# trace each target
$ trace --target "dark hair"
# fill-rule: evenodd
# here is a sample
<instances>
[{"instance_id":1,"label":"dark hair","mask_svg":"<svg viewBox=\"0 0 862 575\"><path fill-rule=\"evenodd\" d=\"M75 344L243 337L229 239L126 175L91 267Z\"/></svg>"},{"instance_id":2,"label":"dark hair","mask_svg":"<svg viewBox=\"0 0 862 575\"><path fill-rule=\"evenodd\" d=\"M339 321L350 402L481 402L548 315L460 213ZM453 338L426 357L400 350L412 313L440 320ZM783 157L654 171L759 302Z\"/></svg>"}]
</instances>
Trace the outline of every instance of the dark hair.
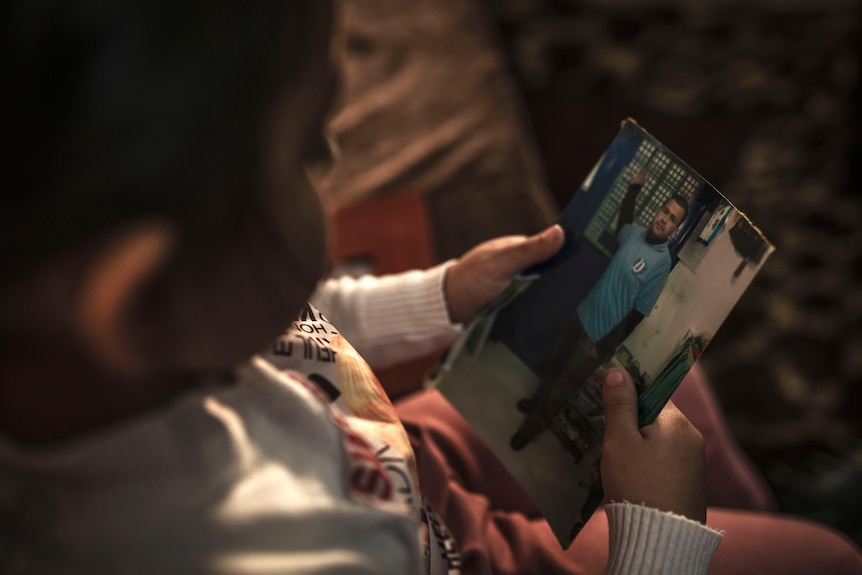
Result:
<instances>
[{"instance_id":1,"label":"dark hair","mask_svg":"<svg viewBox=\"0 0 862 575\"><path fill-rule=\"evenodd\" d=\"M676 202L679 206L683 208L684 212L683 216L678 223L681 224L686 218L689 212L689 203L688 199L683 196L679 194L674 194L667 200Z\"/></svg>"},{"instance_id":2,"label":"dark hair","mask_svg":"<svg viewBox=\"0 0 862 575\"><path fill-rule=\"evenodd\" d=\"M82 0L34 2L22 0L4 8L2 71L5 86L0 101L6 152L2 156L3 207L0 211L0 286L64 246L73 245L132 218L149 215L166 216L201 235L222 226L242 197L244 181L253 187L263 117L276 82L283 82L297 73L303 63L310 2L226 1L174 2L169 0L127 1L108 3Z\"/></svg>"}]
</instances>

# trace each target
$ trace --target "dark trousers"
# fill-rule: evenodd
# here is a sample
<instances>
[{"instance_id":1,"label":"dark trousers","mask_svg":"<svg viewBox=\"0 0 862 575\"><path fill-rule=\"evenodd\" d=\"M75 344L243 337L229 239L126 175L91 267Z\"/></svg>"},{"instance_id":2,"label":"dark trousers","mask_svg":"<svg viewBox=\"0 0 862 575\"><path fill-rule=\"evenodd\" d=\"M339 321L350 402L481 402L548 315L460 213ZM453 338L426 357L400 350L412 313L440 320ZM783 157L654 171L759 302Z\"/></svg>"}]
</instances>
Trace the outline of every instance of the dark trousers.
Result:
<instances>
[{"instance_id":1,"label":"dark trousers","mask_svg":"<svg viewBox=\"0 0 862 575\"><path fill-rule=\"evenodd\" d=\"M590 374L612 355L613 349L609 350L602 340L595 346L585 331L578 317L576 316L559 338L545 368L538 391L530 403L530 407L523 422L511 440L513 448L520 449L539 434L551 427L554 419L574 396Z\"/></svg>"}]
</instances>

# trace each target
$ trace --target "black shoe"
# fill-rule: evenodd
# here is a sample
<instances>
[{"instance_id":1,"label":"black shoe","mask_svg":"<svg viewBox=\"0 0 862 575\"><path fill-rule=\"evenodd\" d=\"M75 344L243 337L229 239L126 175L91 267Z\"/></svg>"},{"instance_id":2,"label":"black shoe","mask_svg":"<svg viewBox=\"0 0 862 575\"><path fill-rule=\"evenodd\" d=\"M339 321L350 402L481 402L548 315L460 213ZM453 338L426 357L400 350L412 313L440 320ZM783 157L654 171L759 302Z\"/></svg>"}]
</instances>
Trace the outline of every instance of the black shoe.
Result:
<instances>
[{"instance_id":1,"label":"black shoe","mask_svg":"<svg viewBox=\"0 0 862 575\"><path fill-rule=\"evenodd\" d=\"M525 438L519 433L517 433L510 439L509 443L510 447L515 451L521 451L526 445L530 440Z\"/></svg>"}]
</instances>

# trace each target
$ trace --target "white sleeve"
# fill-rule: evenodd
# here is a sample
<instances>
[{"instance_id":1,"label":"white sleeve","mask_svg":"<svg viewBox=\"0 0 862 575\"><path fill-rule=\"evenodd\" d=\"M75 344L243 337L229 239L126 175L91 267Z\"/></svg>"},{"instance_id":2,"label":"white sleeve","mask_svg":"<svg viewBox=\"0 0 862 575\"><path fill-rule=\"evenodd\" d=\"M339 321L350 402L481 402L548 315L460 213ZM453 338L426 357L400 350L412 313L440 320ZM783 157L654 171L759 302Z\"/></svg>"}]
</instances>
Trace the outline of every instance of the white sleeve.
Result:
<instances>
[{"instance_id":1,"label":"white sleeve","mask_svg":"<svg viewBox=\"0 0 862 575\"><path fill-rule=\"evenodd\" d=\"M423 271L413 271L380 277L366 276L357 279L349 277L327 280L320 285L311 299L312 304L322 312L371 366L380 368L429 353L452 342L461 330L450 322L442 284L451 261Z\"/></svg>"},{"instance_id":2,"label":"white sleeve","mask_svg":"<svg viewBox=\"0 0 862 575\"><path fill-rule=\"evenodd\" d=\"M609 559L605 575L697 575L706 574L713 555L723 536L721 532L684 517L641 505L624 502L605 505L609 528Z\"/></svg>"}]
</instances>

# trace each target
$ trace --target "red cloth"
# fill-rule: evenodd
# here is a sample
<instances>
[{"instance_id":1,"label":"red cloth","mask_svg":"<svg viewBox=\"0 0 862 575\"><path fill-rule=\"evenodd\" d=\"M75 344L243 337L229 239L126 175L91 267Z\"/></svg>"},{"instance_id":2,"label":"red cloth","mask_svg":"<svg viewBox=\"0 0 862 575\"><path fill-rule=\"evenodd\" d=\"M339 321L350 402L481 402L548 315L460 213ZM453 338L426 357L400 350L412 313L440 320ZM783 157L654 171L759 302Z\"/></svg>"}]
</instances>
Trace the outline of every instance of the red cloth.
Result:
<instances>
[{"instance_id":1,"label":"red cloth","mask_svg":"<svg viewBox=\"0 0 862 575\"><path fill-rule=\"evenodd\" d=\"M472 429L438 392L430 391L409 396L395 405L407 430L416 453L421 487L430 503L446 523L460 545L465 573L496 574L598 574L603 572L608 552L607 518L602 510L597 511L568 550L564 552L530 500ZM845 535L813 522L774 513L777 506L764 481L732 439L702 372L695 366L672 399L702 433L706 443L709 499L708 524L727 533L713 560L709 574L779 573L798 574L822 573L839 574L862 574L862 553Z\"/></svg>"}]
</instances>

